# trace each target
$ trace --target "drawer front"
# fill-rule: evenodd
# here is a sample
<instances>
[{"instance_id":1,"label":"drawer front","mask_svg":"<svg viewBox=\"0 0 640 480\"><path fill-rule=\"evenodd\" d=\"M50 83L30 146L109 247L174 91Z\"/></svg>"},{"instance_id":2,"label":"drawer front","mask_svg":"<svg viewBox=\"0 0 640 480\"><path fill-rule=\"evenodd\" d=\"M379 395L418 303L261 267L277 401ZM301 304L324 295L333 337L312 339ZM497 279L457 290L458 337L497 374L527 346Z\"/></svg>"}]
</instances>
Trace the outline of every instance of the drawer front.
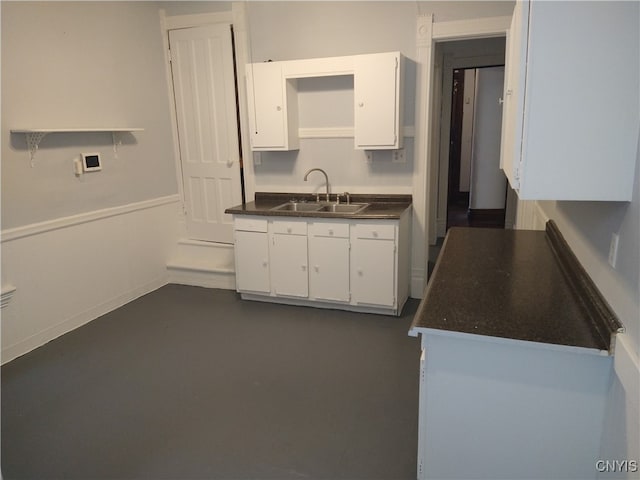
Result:
<instances>
[{"instance_id":1,"label":"drawer front","mask_svg":"<svg viewBox=\"0 0 640 480\"><path fill-rule=\"evenodd\" d=\"M376 224L356 224L354 228L356 238L385 239L391 240L395 239L395 223L378 223Z\"/></svg>"},{"instance_id":2,"label":"drawer front","mask_svg":"<svg viewBox=\"0 0 640 480\"><path fill-rule=\"evenodd\" d=\"M234 219L234 229L239 231L268 232L268 222L265 217L243 216L236 216Z\"/></svg>"},{"instance_id":3,"label":"drawer front","mask_svg":"<svg viewBox=\"0 0 640 480\"><path fill-rule=\"evenodd\" d=\"M349 224L340 222L314 222L309 225L309 235L324 237L349 238Z\"/></svg>"},{"instance_id":4,"label":"drawer front","mask_svg":"<svg viewBox=\"0 0 640 480\"><path fill-rule=\"evenodd\" d=\"M272 221L272 232L278 234L306 235L307 235L307 224L306 220L304 221Z\"/></svg>"}]
</instances>

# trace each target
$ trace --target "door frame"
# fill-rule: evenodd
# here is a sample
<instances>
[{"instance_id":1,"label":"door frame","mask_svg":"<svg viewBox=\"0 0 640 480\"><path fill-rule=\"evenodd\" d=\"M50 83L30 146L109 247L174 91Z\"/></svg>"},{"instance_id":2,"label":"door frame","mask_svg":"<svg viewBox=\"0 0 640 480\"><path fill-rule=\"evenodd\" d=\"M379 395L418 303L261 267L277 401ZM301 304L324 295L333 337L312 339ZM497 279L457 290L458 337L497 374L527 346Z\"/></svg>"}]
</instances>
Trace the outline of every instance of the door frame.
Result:
<instances>
[{"instance_id":1,"label":"door frame","mask_svg":"<svg viewBox=\"0 0 640 480\"><path fill-rule=\"evenodd\" d=\"M435 245L437 238L436 220L437 216L437 194L438 160L440 141L436 126L438 122L436 115L439 111L439 99L433 94L439 87L441 76L435 73L441 71L442 65L436 63L435 43L442 41L487 38L507 35L511 22L511 16L490 17L477 19L433 23L433 14L417 16L416 41L416 104L414 161L415 169L413 184L413 205L414 209L412 253L411 297L422 298L428 270L428 253L429 245Z\"/></svg>"},{"instance_id":2,"label":"door frame","mask_svg":"<svg viewBox=\"0 0 640 480\"><path fill-rule=\"evenodd\" d=\"M446 232L447 214L447 199L448 191L450 126L452 114L451 109L451 98L453 87L452 77L454 69L464 69L488 67L504 63L506 57L497 55L469 56L456 58L450 55L445 54L443 59L442 80L442 114L439 121L439 143L438 174L436 226L437 237L444 237Z\"/></svg>"},{"instance_id":3,"label":"door frame","mask_svg":"<svg viewBox=\"0 0 640 480\"><path fill-rule=\"evenodd\" d=\"M249 55L246 18L247 18L245 2L233 2L232 11L210 13L168 16L163 8L159 12L165 62L165 75L167 87L167 93L170 106L174 160L178 190L183 208L178 212L179 238L187 238L185 195L182 179L182 168L180 152L176 105L170 57L169 31L173 30L220 24L228 25L233 28L233 40L235 47L236 79L237 87L236 91L239 108L238 122L239 120L241 158L243 162L244 172L245 195L254 194L253 167L252 157L248 140L247 105L246 91L243 87L245 75L245 66L248 62ZM249 182L250 189L246 188ZM247 181L248 176L251 180Z\"/></svg>"}]
</instances>

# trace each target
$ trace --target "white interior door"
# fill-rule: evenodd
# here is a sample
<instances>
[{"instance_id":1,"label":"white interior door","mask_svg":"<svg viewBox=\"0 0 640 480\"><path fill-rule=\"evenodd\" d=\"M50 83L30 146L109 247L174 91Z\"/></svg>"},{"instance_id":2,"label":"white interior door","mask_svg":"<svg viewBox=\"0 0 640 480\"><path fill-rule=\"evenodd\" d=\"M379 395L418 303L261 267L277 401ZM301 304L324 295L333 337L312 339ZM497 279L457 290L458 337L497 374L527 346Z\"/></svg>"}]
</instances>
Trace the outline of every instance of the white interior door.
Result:
<instances>
[{"instance_id":1,"label":"white interior door","mask_svg":"<svg viewBox=\"0 0 640 480\"><path fill-rule=\"evenodd\" d=\"M229 23L169 31L172 72L177 120L186 212L186 221L188 236L194 239L227 243L233 243L233 228L231 215L224 214L225 209L242 202L239 156L239 147L236 105L236 92L231 31Z\"/></svg>"}]
</instances>

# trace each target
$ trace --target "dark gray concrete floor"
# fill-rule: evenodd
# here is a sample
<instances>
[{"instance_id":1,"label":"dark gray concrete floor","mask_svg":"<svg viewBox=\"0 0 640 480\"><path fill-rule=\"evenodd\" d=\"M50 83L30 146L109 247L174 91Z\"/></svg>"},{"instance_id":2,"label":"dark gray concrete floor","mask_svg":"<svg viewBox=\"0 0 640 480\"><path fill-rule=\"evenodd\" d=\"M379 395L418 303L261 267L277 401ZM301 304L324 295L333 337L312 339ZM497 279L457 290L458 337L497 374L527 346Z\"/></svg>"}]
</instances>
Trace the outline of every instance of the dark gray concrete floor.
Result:
<instances>
[{"instance_id":1,"label":"dark gray concrete floor","mask_svg":"<svg viewBox=\"0 0 640 480\"><path fill-rule=\"evenodd\" d=\"M244 301L234 292L173 285L168 285L2 366L1 460L4 479L284 479L416 479L419 340L406 335L419 301L410 299L401 318Z\"/></svg>"}]
</instances>

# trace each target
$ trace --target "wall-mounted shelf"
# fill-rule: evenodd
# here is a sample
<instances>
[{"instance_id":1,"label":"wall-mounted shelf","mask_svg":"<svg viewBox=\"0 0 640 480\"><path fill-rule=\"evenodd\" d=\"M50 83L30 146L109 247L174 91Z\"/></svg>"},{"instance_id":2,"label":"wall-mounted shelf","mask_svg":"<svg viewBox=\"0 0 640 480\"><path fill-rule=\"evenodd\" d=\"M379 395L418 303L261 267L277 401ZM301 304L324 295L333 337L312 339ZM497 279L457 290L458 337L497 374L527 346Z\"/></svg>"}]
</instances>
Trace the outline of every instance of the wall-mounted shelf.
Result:
<instances>
[{"instance_id":1,"label":"wall-mounted shelf","mask_svg":"<svg viewBox=\"0 0 640 480\"><path fill-rule=\"evenodd\" d=\"M143 131L143 128L120 128L122 127L110 128L55 128L13 129L9 130L13 134L25 133L27 144L30 153L31 165L33 168L35 155L40 143L45 136L51 133L111 133L113 143L114 153L117 157L117 147L118 143L116 137L118 133Z\"/></svg>"}]
</instances>

